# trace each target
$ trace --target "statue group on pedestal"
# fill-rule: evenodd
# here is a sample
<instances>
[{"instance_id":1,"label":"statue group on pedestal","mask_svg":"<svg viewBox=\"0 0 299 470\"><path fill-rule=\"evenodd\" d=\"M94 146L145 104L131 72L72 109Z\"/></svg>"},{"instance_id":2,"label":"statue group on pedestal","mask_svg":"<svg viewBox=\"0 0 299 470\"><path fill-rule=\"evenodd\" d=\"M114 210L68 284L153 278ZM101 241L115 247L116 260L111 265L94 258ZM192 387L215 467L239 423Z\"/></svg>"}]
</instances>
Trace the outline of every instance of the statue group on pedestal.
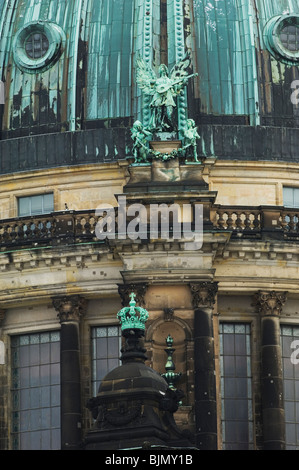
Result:
<instances>
[{"instance_id":1,"label":"statue group on pedestal","mask_svg":"<svg viewBox=\"0 0 299 470\"><path fill-rule=\"evenodd\" d=\"M187 119L184 129L178 129L183 137L183 145L180 149L175 151L170 155L161 154L150 149L148 144L151 137L161 133L170 133L178 131L175 119L176 97L183 93L189 79L197 74L188 75L188 69L190 65L190 58L187 54L186 57L173 67L170 73L167 66L163 64L159 66L159 76L157 76L150 66L141 57L137 63L137 83L145 95L149 96L151 100L149 105L151 113L149 124L145 127L140 120L136 120L131 131L131 135L133 142L133 152L135 159L135 163L146 163L150 155L158 158L167 159L182 155L187 158L191 158L198 163L197 148L197 141L200 137L193 119Z\"/></svg>"}]
</instances>

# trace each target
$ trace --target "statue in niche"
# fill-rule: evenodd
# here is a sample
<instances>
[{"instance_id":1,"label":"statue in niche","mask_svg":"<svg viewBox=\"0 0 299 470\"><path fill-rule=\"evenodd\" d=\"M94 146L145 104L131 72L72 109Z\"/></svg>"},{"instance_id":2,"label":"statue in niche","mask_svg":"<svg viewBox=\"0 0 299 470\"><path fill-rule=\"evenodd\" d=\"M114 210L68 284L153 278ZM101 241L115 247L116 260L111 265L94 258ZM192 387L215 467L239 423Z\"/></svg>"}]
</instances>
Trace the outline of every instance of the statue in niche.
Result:
<instances>
[{"instance_id":1,"label":"statue in niche","mask_svg":"<svg viewBox=\"0 0 299 470\"><path fill-rule=\"evenodd\" d=\"M157 76L153 70L142 58L138 59L137 66L137 82L142 91L147 95L152 97L150 104L151 112L151 119L148 127L151 132L172 132L176 130L176 126L174 122L174 110L176 106L175 98L182 93L184 88L187 84L189 78L198 75L196 74L188 75L188 71L191 61L190 56L186 55L183 59L174 66L170 72L165 64L160 65L159 70L159 76Z\"/></svg>"},{"instance_id":2,"label":"statue in niche","mask_svg":"<svg viewBox=\"0 0 299 470\"><path fill-rule=\"evenodd\" d=\"M184 142L185 158L189 157L193 158L195 162L198 162L197 147L197 141L200 137L198 133L197 128L193 119L188 119L186 124L186 128L184 130Z\"/></svg>"}]
</instances>

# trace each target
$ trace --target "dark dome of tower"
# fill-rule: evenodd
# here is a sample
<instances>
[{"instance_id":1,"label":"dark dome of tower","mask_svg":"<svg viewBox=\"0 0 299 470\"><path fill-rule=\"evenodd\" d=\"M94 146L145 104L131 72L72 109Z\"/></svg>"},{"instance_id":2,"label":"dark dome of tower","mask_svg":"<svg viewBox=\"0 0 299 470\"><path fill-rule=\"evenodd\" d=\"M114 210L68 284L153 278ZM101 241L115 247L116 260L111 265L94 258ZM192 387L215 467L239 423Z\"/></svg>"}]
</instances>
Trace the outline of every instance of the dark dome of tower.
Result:
<instances>
[{"instance_id":1,"label":"dark dome of tower","mask_svg":"<svg viewBox=\"0 0 299 470\"><path fill-rule=\"evenodd\" d=\"M108 393L112 395L115 394L124 393L129 394L129 393L143 390L144 394L146 391L157 392L161 394L165 394L168 387L168 385L164 378L151 368L140 362L129 362L122 365L109 372L102 381L98 393L98 397Z\"/></svg>"}]
</instances>

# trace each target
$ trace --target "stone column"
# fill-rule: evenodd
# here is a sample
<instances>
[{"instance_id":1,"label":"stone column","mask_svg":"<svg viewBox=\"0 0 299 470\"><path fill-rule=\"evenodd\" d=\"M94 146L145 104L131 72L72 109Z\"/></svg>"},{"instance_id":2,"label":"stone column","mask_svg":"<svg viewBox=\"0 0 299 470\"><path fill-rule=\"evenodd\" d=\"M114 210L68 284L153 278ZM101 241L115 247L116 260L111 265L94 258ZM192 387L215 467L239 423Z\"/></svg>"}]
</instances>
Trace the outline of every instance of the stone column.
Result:
<instances>
[{"instance_id":1,"label":"stone column","mask_svg":"<svg viewBox=\"0 0 299 470\"><path fill-rule=\"evenodd\" d=\"M266 450L285 450L285 419L283 395L282 351L280 341L280 317L283 305L286 300L286 293L270 292L263 292L261 291L256 294L254 303L261 316L261 384L264 448Z\"/></svg>"},{"instance_id":2,"label":"stone column","mask_svg":"<svg viewBox=\"0 0 299 470\"><path fill-rule=\"evenodd\" d=\"M76 295L74 296L59 297L53 299L53 307L57 310L59 319L61 324L61 436L62 450L76 450L80 444L82 439L81 432L82 409L81 408L81 385L80 362L80 352L79 329L80 318L84 312L86 305L86 300Z\"/></svg>"},{"instance_id":3,"label":"stone column","mask_svg":"<svg viewBox=\"0 0 299 470\"><path fill-rule=\"evenodd\" d=\"M1 338L2 334L0 336L0 365L4 365L5 363L5 346ZM1 333L1 328L3 323L5 319L6 314L6 310L0 308L0 331Z\"/></svg>"},{"instance_id":4,"label":"stone column","mask_svg":"<svg viewBox=\"0 0 299 470\"><path fill-rule=\"evenodd\" d=\"M218 284L213 282L202 282L194 284L190 284L194 313L194 364L195 386L195 413L196 435L196 446L201 450L217 450L217 418L216 395L215 362L213 322L213 309L218 289Z\"/></svg>"},{"instance_id":5,"label":"stone column","mask_svg":"<svg viewBox=\"0 0 299 470\"><path fill-rule=\"evenodd\" d=\"M5 358L5 345L2 340L2 333L1 331L0 342L0 411L1 409L0 418L0 450L7 450L8 446L8 438L9 434L8 427L9 429L8 420L8 398L10 390L7 375L7 370L5 366L6 359ZM1 328L6 315L6 310L1 308L0 311L0 330Z\"/></svg>"}]
</instances>

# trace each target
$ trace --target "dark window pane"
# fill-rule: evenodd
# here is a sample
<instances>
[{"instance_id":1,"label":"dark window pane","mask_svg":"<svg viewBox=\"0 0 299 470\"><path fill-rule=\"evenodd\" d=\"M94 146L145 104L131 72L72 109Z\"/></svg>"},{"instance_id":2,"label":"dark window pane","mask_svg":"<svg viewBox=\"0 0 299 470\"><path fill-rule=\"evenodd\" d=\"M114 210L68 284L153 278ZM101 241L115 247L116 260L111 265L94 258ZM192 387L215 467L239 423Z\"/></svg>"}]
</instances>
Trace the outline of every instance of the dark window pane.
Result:
<instances>
[{"instance_id":1,"label":"dark window pane","mask_svg":"<svg viewBox=\"0 0 299 470\"><path fill-rule=\"evenodd\" d=\"M29 365L29 346L22 346L21 350L19 351L21 352L20 357L20 367L25 367Z\"/></svg>"},{"instance_id":2,"label":"dark window pane","mask_svg":"<svg viewBox=\"0 0 299 470\"><path fill-rule=\"evenodd\" d=\"M50 387L48 386L43 386L41 390L41 407L44 408L49 406L50 402Z\"/></svg>"},{"instance_id":3,"label":"dark window pane","mask_svg":"<svg viewBox=\"0 0 299 470\"><path fill-rule=\"evenodd\" d=\"M30 199L26 197L24 197L19 199L19 208L18 212L20 217L30 215L31 212L30 207Z\"/></svg>"},{"instance_id":4,"label":"dark window pane","mask_svg":"<svg viewBox=\"0 0 299 470\"><path fill-rule=\"evenodd\" d=\"M235 389L236 387L236 382L234 378L225 378L224 381L224 385L225 395L227 398L231 398L235 397L236 393Z\"/></svg>"},{"instance_id":5,"label":"dark window pane","mask_svg":"<svg viewBox=\"0 0 299 470\"><path fill-rule=\"evenodd\" d=\"M42 214L42 196L33 196L31 199L31 214L33 215Z\"/></svg>"},{"instance_id":6,"label":"dark window pane","mask_svg":"<svg viewBox=\"0 0 299 470\"><path fill-rule=\"evenodd\" d=\"M108 338L101 338L97 340L97 357L100 358L107 358L107 346Z\"/></svg>"},{"instance_id":7,"label":"dark window pane","mask_svg":"<svg viewBox=\"0 0 299 470\"><path fill-rule=\"evenodd\" d=\"M299 421L299 364L292 364L291 356L295 349L291 347L293 341L298 340L298 326L281 326L281 338L283 361L284 394L285 419L286 425L286 448L289 450L297 450L299 443L299 433L298 431Z\"/></svg>"},{"instance_id":8,"label":"dark window pane","mask_svg":"<svg viewBox=\"0 0 299 470\"><path fill-rule=\"evenodd\" d=\"M107 360L105 359L99 359L97 362L97 367L96 371L98 379L98 380L102 380L107 373L108 371L108 367Z\"/></svg>"},{"instance_id":9,"label":"dark window pane","mask_svg":"<svg viewBox=\"0 0 299 470\"><path fill-rule=\"evenodd\" d=\"M110 370L112 370L120 365L120 360L119 360L121 345L121 334L119 326L110 326L106 327L96 327L91 330L92 348L92 380L93 394L96 395L101 381Z\"/></svg>"},{"instance_id":10,"label":"dark window pane","mask_svg":"<svg viewBox=\"0 0 299 470\"><path fill-rule=\"evenodd\" d=\"M53 449L50 430L51 424L51 406L55 406L58 411L58 416L60 416L60 370L59 355L57 355L57 348L59 351L59 333L44 334L23 335L12 340L12 357L14 357L12 375L13 401L12 403L14 411L12 415L12 435L13 448L16 450L37 450L41 449L48 450ZM50 348L52 337L55 342L54 353L51 359ZM56 436L60 435L60 421L56 420L57 432ZM57 363L50 362L53 357L58 359ZM61 447L55 441L55 449ZM49 383L55 384L52 388Z\"/></svg>"},{"instance_id":11,"label":"dark window pane","mask_svg":"<svg viewBox=\"0 0 299 470\"><path fill-rule=\"evenodd\" d=\"M235 336L228 334L223 337L223 354L226 355L234 355L234 337Z\"/></svg>"},{"instance_id":12,"label":"dark window pane","mask_svg":"<svg viewBox=\"0 0 299 470\"><path fill-rule=\"evenodd\" d=\"M224 371L226 376L234 376L235 374L235 360L234 356L225 356L223 359L223 363Z\"/></svg>"},{"instance_id":13,"label":"dark window pane","mask_svg":"<svg viewBox=\"0 0 299 470\"><path fill-rule=\"evenodd\" d=\"M252 447L253 443L252 400L251 384L250 329L249 325L245 324L220 324L221 361L222 407L222 422L223 444L225 450L246 450Z\"/></svg>"},{"instance_id":14,"label":"dark window pane","mask_svg":"<svg viewBox=\"0 0 299 470\"><path fill-rule=\"evenodd\" d=\"M51 434L50 430L46 430L48 431L42 431L41 434L41 450L47 450L50 448L51 444Z\"/></svg>"},{"instance_id":15,"label":"dark window pane","mask_svg":"<svg viewBox=\"0 0 299 470\"><path fill-rule=\"evenodd\" d=\"M22 388L26 388L29 387L29 369L27 368L21 368L19 372L20 384L18 385Z\"/></svg>"},{"instance_id":16,"label":"dark window pane","mask_svg":"<svg viewBox=\"0 0 299 470\"><path fill-rule=\"evenodd\" d=\"M27 39L25 43L25 50L29 58L35 58L35 59L43 57L46 53L49 47L49 42L47 38L44 34L40 33L32 33Z\"/></svg>"},{"instance_id":17,"label":"dark window pane","mask_svg":"<svg viewBox=\"0 0 299 470\"><path fill-rule=\"evenodd\" d=\"M53 193L49 193L51 194L45 194L43 198L43 213L49 213L53 211L54 209L54 198Z\"/></svg>"},{"instance_id":18,"label":"dark window pane","mask_svg":"<svg viewBox=\"0 0 299 470\"><path fill-rule=\"evenodd\" d=\"M236 381L236 397L239 398L246 398L248 397L247 382L247 378L238 378Z\"/></svg>"},{"instance_id":19,"label":"dark window pane","mask_svg":"<svg viewBox=\"0 0 299 470\"><path fill-rule=\"evenodd\" d=\"M247 358L246 356L242 356L240 357L236 357L235 361L236 365L236 375L240 377L247 377Z\"/></svg>"},{"instance_id":20,"label":"dark window pane","mask_svg":"<svg viewBox=\"0 0 299 470\"><path fill-rule=\"evenodd\" d=\"M117 357L119 354L119 339L116 337L110 337L108 343L107 347L108 345L107 357L110 358Z\"/></svg>"},{"instance_id":21,"label":"dark window pane","mask_svg":"<svg viewBox=\"0 0 299 470\"><path fill-rule=\"evenodd\" d=\"M235 334L235 352L236 356L239 355L245 355L246 353L246 336L241 334L237 334L236 336Z\"/></svg>"},{"instance_id":22,"label":"dark window pane","mask_svg":"<svg viewBox=\"0 0 299 470\"><path fill-rule=\"evenodd\" d=\"M42 194L34 196L30 196L22 197L18 199L18 213L19 217L34 215L39 215L49 213L54 211L54 197L52 192L48 194Z\"/></svg>"},{"instance_id":23,"label":"dark window pane","mask_svg":"<svg viewBox=\"0 0 299 470\"><path fill-rule=\"evenodd\" d=\"M40 364L49 364L50 362L50 347L49 343L45 343L40 345Z\"/></svg>"}]
</instances>

